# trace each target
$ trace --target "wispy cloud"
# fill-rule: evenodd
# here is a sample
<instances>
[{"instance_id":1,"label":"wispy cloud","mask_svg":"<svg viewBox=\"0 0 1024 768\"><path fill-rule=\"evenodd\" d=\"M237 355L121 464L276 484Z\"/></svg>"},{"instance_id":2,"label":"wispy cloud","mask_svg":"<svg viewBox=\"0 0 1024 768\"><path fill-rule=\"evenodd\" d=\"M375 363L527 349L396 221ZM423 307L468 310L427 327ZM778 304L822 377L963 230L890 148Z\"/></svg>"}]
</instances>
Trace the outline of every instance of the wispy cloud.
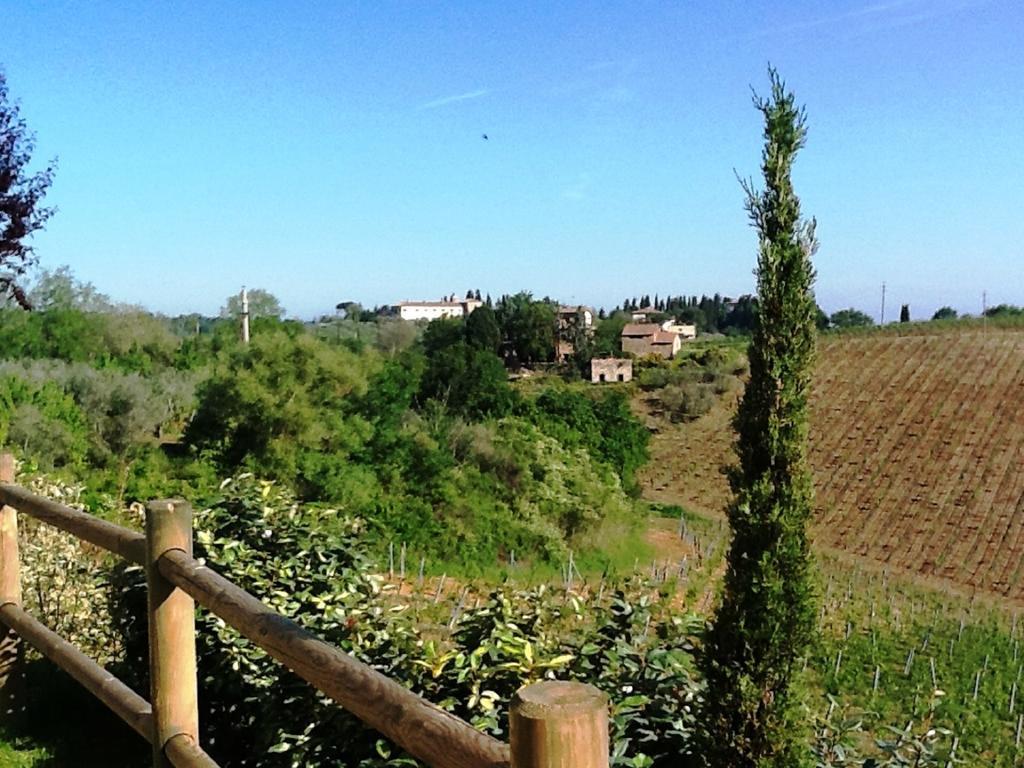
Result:
<instances>
[{"instance_id":1,"label":"wispy cloud","mask_svg":"<svg viewBox=\"0 0 1024 768\"><path fill-rule=\"evenodd\" d=\"M491 92L489 88L477 90L455 95L448 96L436 99L425 103L419 106L418 109L432 109L451 104L479 98L487 95Z\"/></svg>"},{"instance_id":2,"label":"wispy cloud","mask_svg":"<svg viewBox=\"0 0 1024 768\"><path fill-rule=\"evenodd\" d=\"M778 26L756 30L743 37L754 38L831 26L858 23L865 24L874 29L915 24L957 12L987 2L987 0L896 0L885 2L876 2L851 9L844 12Z\"/></svg>"}]
</instances>

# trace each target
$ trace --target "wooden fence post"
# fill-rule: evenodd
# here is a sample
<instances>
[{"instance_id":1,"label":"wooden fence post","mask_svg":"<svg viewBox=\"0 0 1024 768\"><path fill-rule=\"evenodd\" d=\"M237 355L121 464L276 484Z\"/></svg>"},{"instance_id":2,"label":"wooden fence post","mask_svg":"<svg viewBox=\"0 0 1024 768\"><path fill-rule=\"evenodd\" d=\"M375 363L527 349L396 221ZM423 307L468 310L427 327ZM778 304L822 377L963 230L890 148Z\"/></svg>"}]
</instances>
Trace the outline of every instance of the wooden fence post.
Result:
<instances>
[{"instance_id":1,"label":"wooden fence post","mask_svg":"<svg viewBox=\"0 0 1024 768\"><path fill-rule=\"evenodd\" d=\"M511 768L607 768L609 764L608 701L605 694L592 686L573 682L545 681L521 688L513 699L510 715Z\"/></svg>"},{"instance_id":2,"label":"wooden fence post","mask_svg":"<svg viewBox=\"0 0 1024 768\"><path fill-rule=\"evenodd\" d=\"M12 603L21 606L20 562L18 544L17 512L14 508L4 505L0 511L0 605ZM0 722L8 722L17 711L19 698L18 681L22 672L18 667L21 654L21 642L19 636L10 628L0 625ZM0 456L0 483L11 484L15 479L15 467L13 454L3 452Z\"/></svg>"},{"instance_id":3,"label":"wooden fence post","mask_svg":"<svg viewBox=\"0 0 1024 768\"><path fill-rule=\"evenodd\" d=\"M198 710L194 607L193 599L164 578L156 563L165 552L178 549L192 556L192 511L189 504L180 500L161 500L148 503L146 518L148 610L150 672L154 730L153 739L154 767L170 768L171 764L166 756L166 749L172 740L187 740L198 747Z\"/></svg>"}]
</instances>

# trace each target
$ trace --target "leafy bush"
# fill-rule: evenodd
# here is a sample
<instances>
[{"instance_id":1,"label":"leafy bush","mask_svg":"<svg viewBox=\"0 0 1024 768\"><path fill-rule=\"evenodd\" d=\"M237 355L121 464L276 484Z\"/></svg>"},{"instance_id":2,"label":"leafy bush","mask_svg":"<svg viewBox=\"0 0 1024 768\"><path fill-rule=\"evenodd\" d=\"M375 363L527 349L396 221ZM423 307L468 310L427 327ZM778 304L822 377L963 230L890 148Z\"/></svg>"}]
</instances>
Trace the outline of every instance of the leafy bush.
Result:
<instances>
[{"instance_id":1,"label":"leafy bush","mask_svg":"<svg viewBox=\"0 0 1024 768\"><path fill-rule=\"evenodd\" d=\"M551 387L541 392L533 402L524 405L520 412L540 427L545 433L558 439L564 446L585 448L593 458L610 466L618 475L624 488L632 492L636 491L635 472L648 460L647 448L650 436L643 424L632 414L626 394L611 389L594 398L568 387Z\"/></svg>"},{"instance_id":2,"label":"leafy bush","mask_svg":"<svg viewBox=\"0 0 1024 768\"><path fill-rule=\"evenodd\" d=\"M211 457L228 472L240 466L258 468L261 473L296 484L307 495L320 499L343 498L353 486L347 465L350 456L363 449L371 431L370 423L352 409L356 398L366 393L368 375L377 366L374 358L329 345L305 334L294 337L284 330L256 335L249 346L231 351L224 365L198 388L198 408L186 432L186 441Z\"/></svg>"},{"instance_id":3,"label":"leafy bush","mask_svg":"<svg viewBox=\"0 0 1024 768\"><path fill-rule=\"evenodd\" d=\"M692 421L707 413L714 406L716 399L711 389L693 381L666 386L660 394L660 399L673 421Z\"/></svg>"},{"instance_id":4,"label":"leafy bush","mask_svg":"<svg viewBox=\"0 0 1024 768\"><path fill-rule=\"evenodd\" d=\"M686 749L694 724L688 708L697 694L690 654L691 621L678 618L661 623L642 583L627 583L621 591L608 590L602 601L588 601L543 587L522 591L497 589L479 605L450 617L450 606L400 595L372 572L361 521L334 510L303 505L278 486L243 475L224 484L220 499L196 516L196 556L207 559L218 572L260 597L274 609L446 709L507 740L507 706L514 692L524 683L551 677L591 681L610 694L614 703L612 729L616 765L648 765L653 756L668 765ZM211 615L201 612L197 623L201 714L208 751L224 766L295 767L408 765L407 757ZM144 604L140 570L127 569L135 584L134 620L120 622L135 670L145 669Z\"/></svg>"},{"instance_id":5,"label":"leafy bush","mask_svg":"<svg viewBox=\"0 0 1024 768\"><path fill-rule=\"evenodd\" d=\"M81 542L72 536L24 514L19 516L19 547L23 601L25 609L49 628L77 646L87 655L103 665L122 660L123 649L112 620L108 576L113 558L102 551ZM80 509L82 488L42 477L34 477L27 484L31 492Z\"/></svg>"}]
</instances>

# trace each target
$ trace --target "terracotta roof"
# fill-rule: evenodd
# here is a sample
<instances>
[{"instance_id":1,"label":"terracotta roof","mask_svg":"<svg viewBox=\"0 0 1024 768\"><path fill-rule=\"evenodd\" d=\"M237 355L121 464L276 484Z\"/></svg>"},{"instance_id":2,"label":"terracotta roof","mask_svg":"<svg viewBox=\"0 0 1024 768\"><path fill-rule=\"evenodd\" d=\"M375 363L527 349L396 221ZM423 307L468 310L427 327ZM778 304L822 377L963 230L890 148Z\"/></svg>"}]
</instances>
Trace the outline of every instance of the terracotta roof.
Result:
<instances>
[{"instance_id":1,"label":"terracotta roof","mask_svg":"<svg viewBox=\"0 0 1024 768\"><path fill-rule=\"evenodd\" d=\"M662 331L659 325L651 323L626 323L622 329L621 336L638 337L652 336Z\"/></svg>"}]
</instances>

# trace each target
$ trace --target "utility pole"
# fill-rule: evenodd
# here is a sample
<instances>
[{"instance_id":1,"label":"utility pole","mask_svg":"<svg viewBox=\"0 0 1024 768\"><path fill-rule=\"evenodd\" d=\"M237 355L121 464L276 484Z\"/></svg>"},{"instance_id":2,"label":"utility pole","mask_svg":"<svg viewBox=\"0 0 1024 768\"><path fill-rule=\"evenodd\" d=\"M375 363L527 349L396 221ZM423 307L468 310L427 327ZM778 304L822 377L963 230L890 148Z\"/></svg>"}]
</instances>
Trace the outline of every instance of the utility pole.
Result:
<instances>
[{"instance_id":1,"label":"utility pole","mask_svg":"<svg viewBox=\"0 0 1024 768\"><path fill-rule=\"evenodd\" d=\"M882 287L881 312L880 321L879 325L884 325L885 319L885 307L886 285L883 280Z\"/></svg>"},{"instance_id":2,"label":"utility pole","mask_svg":"<svg viewBox=\"0 0 1024 768\"><path fill-rule=\"evenodd\" d=\"M250 340L250 329L249 306L247 290L244 286L241 291L241 341L243 345L248 345Z\"/></svg>"}]
</instances>

